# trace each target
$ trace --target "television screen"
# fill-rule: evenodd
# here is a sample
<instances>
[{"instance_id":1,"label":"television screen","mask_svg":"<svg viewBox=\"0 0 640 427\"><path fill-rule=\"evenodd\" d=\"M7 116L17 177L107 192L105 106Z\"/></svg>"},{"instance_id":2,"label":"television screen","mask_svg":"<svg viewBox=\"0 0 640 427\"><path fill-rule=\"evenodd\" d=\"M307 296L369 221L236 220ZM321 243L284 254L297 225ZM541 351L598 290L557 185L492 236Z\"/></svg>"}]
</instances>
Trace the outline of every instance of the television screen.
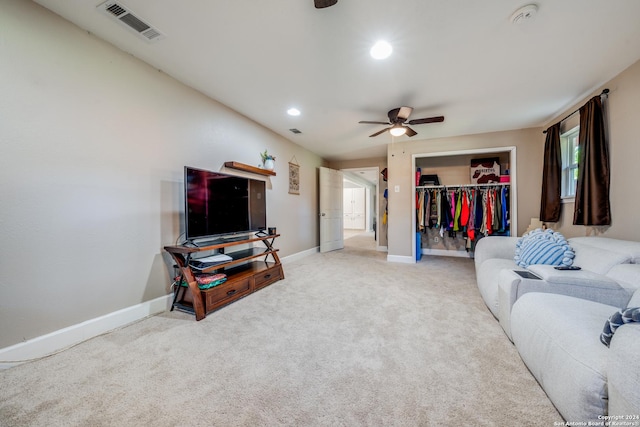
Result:
<instances>
[{"instance_id":1,"label":"television screen","mask_svg":"<svg viewBox=\"0 0 640 427\"><path fill-rule=\"evenodd\" d=\"M219 173L189 167L185 167L185 208L186 238L190 241L196 239L214 237L223 235L245 233L266 229L266 215L265 182L258 180Z\"/></svg>"}]
</instances>

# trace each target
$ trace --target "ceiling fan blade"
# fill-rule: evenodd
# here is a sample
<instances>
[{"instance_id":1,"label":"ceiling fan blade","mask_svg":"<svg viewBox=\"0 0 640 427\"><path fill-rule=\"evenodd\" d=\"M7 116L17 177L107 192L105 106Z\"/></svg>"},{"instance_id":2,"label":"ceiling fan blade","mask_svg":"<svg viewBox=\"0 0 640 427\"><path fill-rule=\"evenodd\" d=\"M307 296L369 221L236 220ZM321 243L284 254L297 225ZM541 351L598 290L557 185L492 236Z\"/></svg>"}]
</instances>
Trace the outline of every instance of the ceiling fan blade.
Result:
<instances>
[{"instance_id":1,"label":"ceiling fan blade","mask_svg":"<svg viewBox=\"0 0 640 427\"><path fill-rule=\"evenodd\" d=\"M359 121L360 124L377 124L386 125L390 124L388 122L374 121Z\"/></svg>"},{"instance_id":2,"label":"ceiling fan blade","mask_svg":"<svg viewBox=\"0 0 640 427\"><path fill-rule=\"evenodd\" d=\"M400 107L391 110L388 112L388 116L391 123L394 124L400 123L398 124L404 123L414 109L411 107Z\"/></svg>"},{"instance_id":3,"label":"ceiling fan blade","mask_svg":"<svg viewBox=\"0 0 640 427\"><path fill-rule=\"evenodd\" d=\"M398 114L400 110L400 108L396 108L394 109L393 109L388 112L388 116L390 123L395 124L398 118Z\"/></svg>"},{"instance_id":4,"label":"ceiling fan blade","mask_svg":"<svg viewBox=\"0 0 640 427\"><path fill-rule=\"evenodd\" d=\"M374 137L379 135L385 132L389 129L391 128L386 128L382 130L371 135L370 136L370 137Z\"/></svg>"},{"instance_id":5,"label":"ceiling fan blade","mask_svg":"<svg viewBox=\"0 0 640 427\"><path fill-rule=\"evenodd\" d=\"M403 119L403 121L407 120L408 118L411 114L413 110L413 108L411 107L400 107L399 111L397 115L397 116L399 119Z\"/></svg>"},{"instance_id":6,"label":"ceiling fan blade","mask_svg":"<svg viewBox=\"0 0 640 427\"><path fill-rule=\"evenodd\" d=\"M315 7L318 8L324 8L332 6L336 4L337 2L337 0L314 0Z\"/></svg>"},{"instance_id":7,"label":"ceiling fan blade","mask_svg":"<svg viewBox=\"0 0 640 427\"><path fill-rule=\"evenodd\" d=\"M426 118L416 119L408 121L407 124L413 125L420 124L434 123L439 122L443 122L444 120L444 116L435 116L437 117L432 117Z\"/></svg>"},{"instance_id":8,"label":"ceiling fan blade","mask_svg":"<svg viewBox=\"0 0 640 427\"><path fill-rule=\"evenodd\" d=\"M406 132L405 135L409 137L413 137L413 136L417 135L417 131L416 133L414 130L407 126L403 126L406 128Z\"/></svg>"}]
</instances>

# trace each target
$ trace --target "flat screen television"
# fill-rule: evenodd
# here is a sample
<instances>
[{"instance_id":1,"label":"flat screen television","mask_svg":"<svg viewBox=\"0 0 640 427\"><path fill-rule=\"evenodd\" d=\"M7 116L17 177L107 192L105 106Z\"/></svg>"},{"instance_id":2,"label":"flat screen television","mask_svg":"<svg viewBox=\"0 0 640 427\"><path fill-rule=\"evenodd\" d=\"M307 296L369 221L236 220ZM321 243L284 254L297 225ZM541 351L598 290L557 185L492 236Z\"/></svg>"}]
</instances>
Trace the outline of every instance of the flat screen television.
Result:
<instances>
[{"instance_id":1,"label":"flat screen television","mask_svg":"<svg viewBox=\"0 0 640 427\"><path fill-rule=\"evenodd\" d=\"M185 229L187 241L194 243L198 240L212 240L219 237L228 237L235 234L246 234L266 229L266 205L265 182L258 180L199 169L185 166Z\"/></svg>"}]
</instances>

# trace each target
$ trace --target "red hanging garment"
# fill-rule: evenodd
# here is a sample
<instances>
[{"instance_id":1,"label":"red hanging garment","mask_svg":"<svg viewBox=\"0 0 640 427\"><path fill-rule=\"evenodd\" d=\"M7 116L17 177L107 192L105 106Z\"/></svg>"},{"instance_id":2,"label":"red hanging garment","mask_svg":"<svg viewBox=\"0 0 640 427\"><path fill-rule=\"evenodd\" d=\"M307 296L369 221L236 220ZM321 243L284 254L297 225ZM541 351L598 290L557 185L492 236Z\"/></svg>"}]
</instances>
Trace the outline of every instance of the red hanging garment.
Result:
<instances>
[{"instance_id":1,"label":"red hanging garment","mask_svg":"<svg viewBox=\"0 0 640 427\"><path fill-rule=\"evenodd\" d=\"M466 190L465 189L462 193L462 203L460 219L460 224L462 227L466 227L469 221L469 207L468 194Z\"/></svg>"}]
</instances>

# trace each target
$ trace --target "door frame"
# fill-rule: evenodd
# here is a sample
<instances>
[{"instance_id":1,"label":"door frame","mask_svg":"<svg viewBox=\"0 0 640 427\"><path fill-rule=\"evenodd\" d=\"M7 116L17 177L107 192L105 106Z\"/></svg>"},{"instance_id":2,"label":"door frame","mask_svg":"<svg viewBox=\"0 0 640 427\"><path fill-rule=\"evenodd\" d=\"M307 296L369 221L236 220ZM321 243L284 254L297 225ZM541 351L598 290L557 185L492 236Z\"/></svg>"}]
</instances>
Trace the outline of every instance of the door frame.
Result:
<instances>
[{"instance_id":1,"label":"door frame","mask_svg":"<svg viewBox=\"0 0 640 427\"><path fill-rule=\"evenodd\" d=\"M376 241L376 251L382 251L380 244L380 226L382 218L380 214L380 199L381 197L379 193L380 185L380 168L377 166L371 166L367 167L361 167L343 168L339 171L354 173L360 171L371 171L375 172L376 179L375 186L375 207L373 203L370 204L372 209L375 209L375 213L376 223L374 231L375 235L377 236ZM366 215L368 216L374 214L371 212L367 212Z\"/></svg>"}]
</instances>

